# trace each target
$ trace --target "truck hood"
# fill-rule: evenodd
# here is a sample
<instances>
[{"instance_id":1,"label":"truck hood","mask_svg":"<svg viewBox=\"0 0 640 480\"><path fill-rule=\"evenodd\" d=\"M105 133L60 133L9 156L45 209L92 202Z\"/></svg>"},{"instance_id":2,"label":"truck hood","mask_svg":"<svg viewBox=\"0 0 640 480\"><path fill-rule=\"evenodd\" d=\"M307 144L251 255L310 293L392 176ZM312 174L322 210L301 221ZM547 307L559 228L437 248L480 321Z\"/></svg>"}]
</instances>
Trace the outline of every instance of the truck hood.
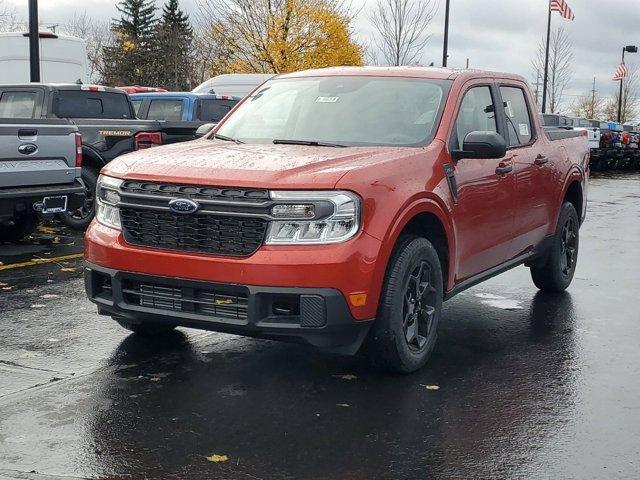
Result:
<instances>
[{"instance_id":1,"label":"truck hood","mask_svg":"<svg viewBox=\"0 0 640 480\"><path fill-rule=\"evenodd\" d=\"M121 156L111 162L103 169L102 173L120 178L141 180L163 183L250 187L261 188L332 188L346 172L382 161L406 149L395 147L350 147L342 148L288 145L255 144L249 145L213 140L202 139L194 141L146 149Z\"/></svg>"}]
</instances>

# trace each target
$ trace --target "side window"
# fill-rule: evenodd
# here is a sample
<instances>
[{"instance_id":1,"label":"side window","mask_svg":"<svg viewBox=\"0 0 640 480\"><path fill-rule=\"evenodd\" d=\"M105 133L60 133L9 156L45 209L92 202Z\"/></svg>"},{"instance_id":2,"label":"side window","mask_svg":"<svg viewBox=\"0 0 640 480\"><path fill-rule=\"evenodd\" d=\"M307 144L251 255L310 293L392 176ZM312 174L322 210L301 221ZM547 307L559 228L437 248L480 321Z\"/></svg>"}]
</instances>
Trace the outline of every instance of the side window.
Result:
<instances>
[{"instance_id":1,"label":"side window","mask_svg":"<svg viewBox=\"0 0 640 480\"><path fill-rule=\"evenodd\" d=\"M202 99L200 105L199 120L210 122L219 122L233 107L238 102L235 100L209 99Z\"/></svg>"},{"instance_id":2,"label":"side window","mask_svg":"<svg viewBox=\"0 0 640 480\"><path fill-rule=\"evenodd\" d=\"M469 89L464 96L457 117L452 139L452 149L462 149L463 141L467 134L473 131L490 131L497 132L497 125L495 115L495 108L491 93L490 87L486 86L480 86Z\"/></svg>"},{"instance_id":3,"label":"side window","mask_svg":"<svg viewBox=\"0 0 640 480\"><path fill-rule=\"evenodd\" d=\"M151 100L148 113L146 118L150 120L180 121L182 117L183 100Z\"/></svg>"},{"instance_id":4,"label":"side window","mask_svg":"<svg viewBox=\"0 0 640 480\"><path fill-rule=\"evenodd\" d=\"M36 105L38 96L37 92L13 91L5 91L0 97L0 118L34 118Z\"/></svg>"},{"instance_id":5,"label":"side window","mask_svg":"<svg viewBox=\"0 0 640 480\"><path fill-rule=\"evenodd\" d=\"M131 99L131 102L134 108L135 113L136 117L140 118L139 117L140 109L143 102L143 100L139 98L135 99Z\"/></svg>"},{"instance_id":6,"label":"side window","mask_svg":"<svg viewBox=\"0 0 640 480\"><path fill-rule=\"evenodd\" d=\"M532 140L533 135L530 114L524 92L521 88L501 86L500 91L504 104L509 142L509 146L517 146L527 144Z\"/></svg>"}]
</instances>

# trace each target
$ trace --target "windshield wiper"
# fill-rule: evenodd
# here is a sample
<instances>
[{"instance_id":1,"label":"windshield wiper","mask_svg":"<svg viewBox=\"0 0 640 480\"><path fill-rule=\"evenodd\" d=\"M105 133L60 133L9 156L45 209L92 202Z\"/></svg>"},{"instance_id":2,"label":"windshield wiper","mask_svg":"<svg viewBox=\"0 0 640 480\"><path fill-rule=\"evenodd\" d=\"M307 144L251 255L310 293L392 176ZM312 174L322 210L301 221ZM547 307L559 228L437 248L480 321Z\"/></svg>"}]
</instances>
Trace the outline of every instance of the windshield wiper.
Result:
<instances>
[{"instance_id":1,"label":"windshield wiper","mask_svg":"<svg viewBox=\"0 0 640 480\"><path fill-rule=\"evenodd\" d=\"M318 141L297 140L279 139L274 139L272 144L282 144L301 145L310 146L333 147L337 147L344 148L348 146L334 143Z\"/></svg>"},{"instance_id":2,"label":"windshield wiper","mask_svg":"<svg viewBox=\"0 0 640 480\"><path fill-rule=\"evenodd\" d=\"M218 139L225 141L231 141L237 144L240 144L245 143L237 139L223 135L216 133L212 136L215 138Z\"/></svg>"}]
</instances>

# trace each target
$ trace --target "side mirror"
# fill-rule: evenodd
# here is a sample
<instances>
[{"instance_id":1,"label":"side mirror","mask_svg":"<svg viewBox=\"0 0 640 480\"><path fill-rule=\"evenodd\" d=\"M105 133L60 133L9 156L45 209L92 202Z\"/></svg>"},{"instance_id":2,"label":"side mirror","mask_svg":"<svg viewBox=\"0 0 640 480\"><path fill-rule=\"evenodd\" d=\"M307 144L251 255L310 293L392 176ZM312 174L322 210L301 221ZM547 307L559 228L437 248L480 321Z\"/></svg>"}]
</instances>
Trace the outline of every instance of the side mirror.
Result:
<instances>
[{"instance_id":1,"label":"side mirror","mask_svg":"<svg viewBox=\"0 0 640 480\"><path fill-rule=\"evenodd\" d=\"M503 137L498 133L491 131L474 131L467 134L463 142L463 150L455 150L451 152L452 156L456 161L464 158L495 159L505 157L507 145Z\"/></svg>"},{"instance_id":2,"label":"side mirror","mask_svg":"<svg viewBox=\"0 0 640 480\"><path fill-rule=\"evenodd\" d=\"M202 125L196 130L195 135L196 138L200 138L206 135L207 134L215 127L216 123L207 123Z\"/></svg>"}]
</instances>

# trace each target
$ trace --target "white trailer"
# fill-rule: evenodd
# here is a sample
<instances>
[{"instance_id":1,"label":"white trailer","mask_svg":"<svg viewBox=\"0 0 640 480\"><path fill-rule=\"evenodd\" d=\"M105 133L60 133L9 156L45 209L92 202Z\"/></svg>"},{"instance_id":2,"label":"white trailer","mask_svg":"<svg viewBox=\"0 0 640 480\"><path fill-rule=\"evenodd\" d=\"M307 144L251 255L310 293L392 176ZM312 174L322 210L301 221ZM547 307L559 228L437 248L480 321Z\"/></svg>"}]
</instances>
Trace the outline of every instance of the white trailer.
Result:
<instances>
[{"instance_id":1,"label":"white trailer","mask_svg":"<svg viewBox=\"0 0 640 480\"><path fill-rule=\"evenodd\" d=\"M204 82L195 88L192 92L201 93L213 93L221 95L244 97L267 80L273 77L276 74L223 74L212 78Z\"/></svg>"},{"instance_id":2,"label":"white trailer","mask_svg":"<svg viewBox=\"0 0 640 480\"><path fill-rule=\"evenodd\" d=\"M85 42L80 38L46 32L39 33L41 82L46 83L73 83L80 79L83 83L88 83L88 62ZM20 32L12 32L10 33L0 33L0 84L25 83L30 81L29 44L29 39L27 34Z\"/></svg>"}]
</instances>

